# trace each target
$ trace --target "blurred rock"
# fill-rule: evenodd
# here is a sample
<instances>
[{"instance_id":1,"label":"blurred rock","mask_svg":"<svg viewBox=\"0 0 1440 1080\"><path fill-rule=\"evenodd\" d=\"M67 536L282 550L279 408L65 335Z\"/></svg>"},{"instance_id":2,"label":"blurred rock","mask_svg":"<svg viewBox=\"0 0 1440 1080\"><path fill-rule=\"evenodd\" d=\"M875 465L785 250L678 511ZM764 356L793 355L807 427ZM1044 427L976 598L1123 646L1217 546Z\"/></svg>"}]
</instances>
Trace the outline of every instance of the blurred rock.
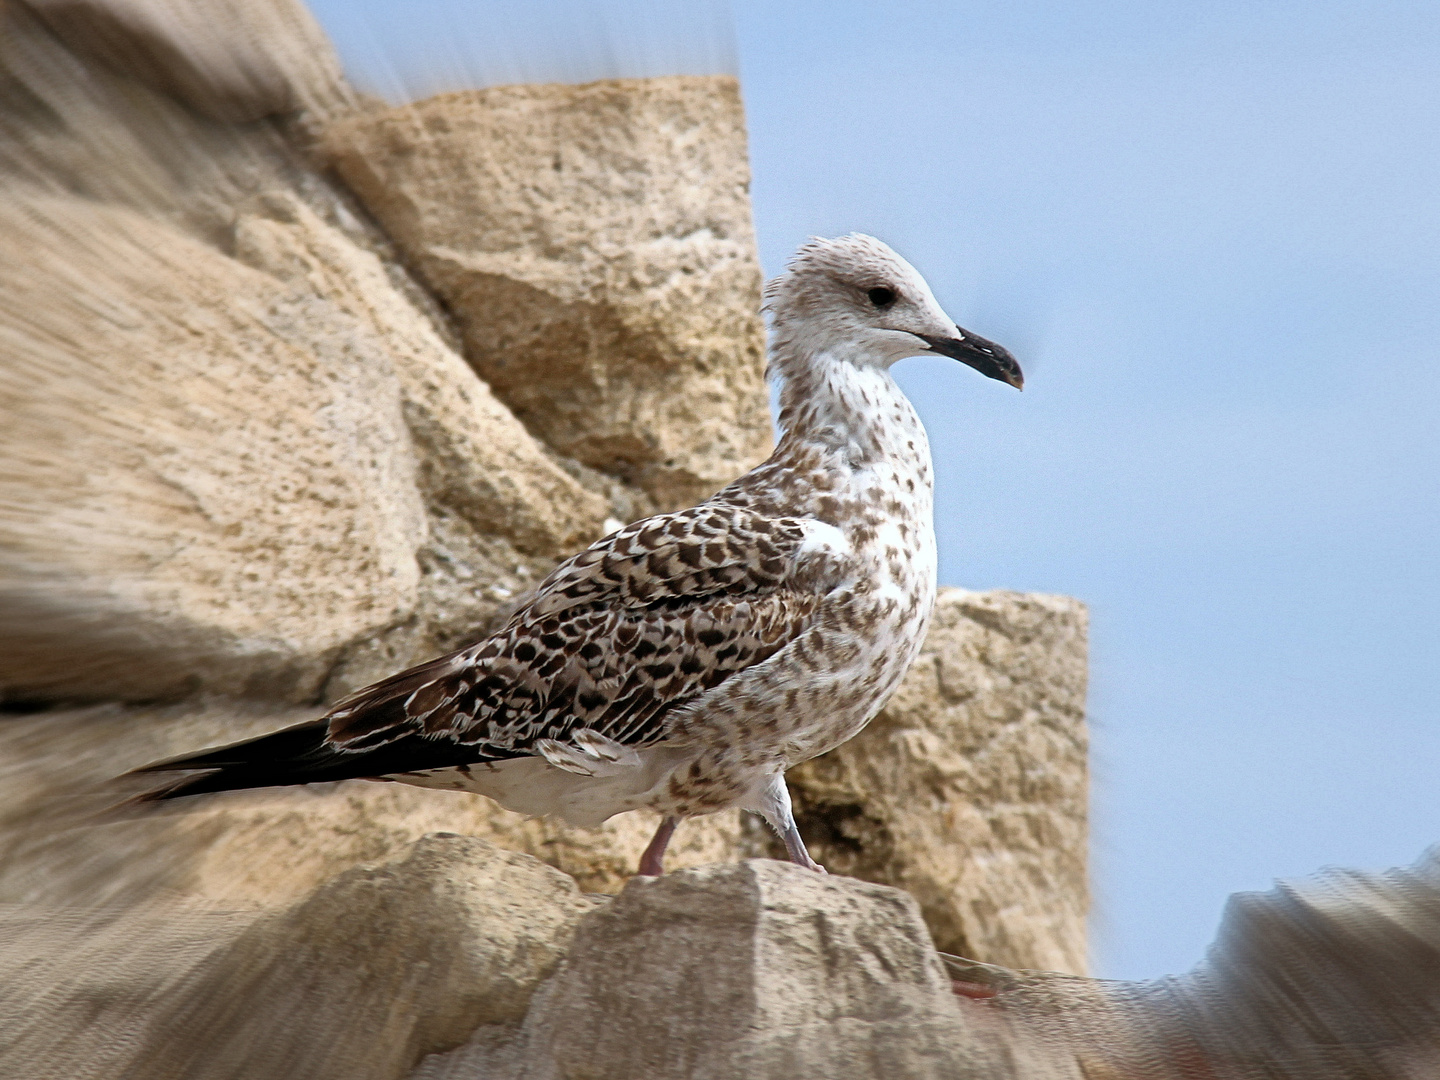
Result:
<instances>
[{"instance_id":1,"label":"blurred rock","mask_svg":"<svg viewBox=\"0 0 1440 1080\"><path fill-rule=\"evenodd\" d=\"M290 294L279 283L169 227L118 207L15 193L0 208L0 325L7 359L0 371L2 541L7 553L0 575L0 678L7 697L32 700L173 697L200 690L299 700L314 697L342 649L414 614L420 575L415 555L427 533L399 381L383 340L336 306Z\"/></svg>"},{"instance_id":2,"label":"blurred rock","mask_svg":"<svg viewBox=\"0 0 1440 1080\"><path fill-rule=\"evenodd\" d=\"M265 191L292 190L357 241L378 238L349 207L347 193L321 176L291 126L275 118L242 125L211 121L129 74L92 62L66 48L24 4L12 3L0 7L0 190L22 192L30 190L132 209L149 218L181 230L228 255L237 204Z\"/></svg>"},{"instance_id":3,"label":"blurred rock","mask_svg":"<svg viewBox=\"0 0 1440 1080\"><path fill-rule=\"evenodd\" d=\"M657 822L651 814L624 814L591 831L510 813L484 797L367 781L223 794L122 815L105 812L128 795L152 785L153 776L112 784L117 774L164 757L244 739L314 717L314 709L281 709L256 703L215 701L162 707L99 706L0 719L0 902L52 906L79 905L142 906L163 898L230 907L282 908L352 867L393 859L426 833L442 831L480 837L531 855L575 877L585 891L618 891L631 876ZM741 840L737 813L728 813L692 822L677 835L668 860L675 867L734 860Z\"/></svg>"},{"instance_id":4,"label":"blurred rock","mask_svg":"<svg viewBox=\"0 0 1440 1080\"><path fill-rule=\"evenodd\" d=\"M321 116L355 107L356 97L344 79L334 50L306 6L292 0L24 0L62 41L77 53L172 96L210 119L241 123L303 110Z\"/></svg>"},{"instance_id":5,"label":"blurred rock","mask_svg":"<svg viewBox=\"0 0 1440 1080\"><path fill-rule=\"evenodd\" d=\"M327 128L322 143L338 170L460 322L469 361L528 428L560 453L639 486L663 509L692 504L763 459L770 447L771 429L762 377L764 336L758 312L761 280L751 222L743 109L733 77L677 77L567 85L524 85L448 94L410 105L345 117Z\"/></svg>"},{"instance_id":6,"label":"blurred rock","mask_svg":"<svg viewBox=\"0 0 1440 1080\"><path fill-rule=\"evenodd\" d=\"M999 993L986 1003L1020 1035L1079 1064L1086 1078L1131 1080L1425 1080L1440 1074L1440 850L1431 848L1412 866L1375 873L1332 869L1258 893L1234 894L1228 903L1219 932L1204 961L1188 973L1146 982L1109 982L964 964L951 965L953 975L991 985Z\"/></svg>"},{"instance_id":7,"label":"blurred rock","mask_svg":"<svg viewBox=\"0 0 1440 1080\"><path fill-rule=\"evenodd\" d=\"M1087 678L1087 612L1072 598L1000 591L978 593L942 588L929 634L917 662L881 715L850 743L789 772L797 819L811 852L830 871L903 888L916 898L940 950L1007 966L1082 973L1086 970L1088 783L1085 702ZM781 854L763 831L768 850Z\"/></svg>"},{"instance_id":8,"label":"blurred rock","mask_svg":"<svg viewBox=\"0 0 1440 1080\"><path fill-rule=\"evenodd\" d=\"M456 353L439 309L281 127L265 122L240 127L207 121L122 73L83 64L18 5L0 8L0 324L4 470L0 472L0 658L0 697L12 700L159 699L203 691L294 701L339 694L479 635L492 617L570 551L599 535L613 506L602 484L584 484L521 426Z\"/></svg>"},{"instance_id":9,"label":"blurred rock","mask_svg":"<svg viewBox=\"0 0 1440 1080\"><path fill-rule=\"evenodd\" d=\"M187 974L208 957L230 945L260 917L260 913L159 907L125 910L0 904L0 1075L10 1080L142 1080L146 1075L138 1053L140 1041L155 1022L157 1005Z\"/></svg>"},{"instance_id":10,"label":"blurred rock","mask_svg":"<svg viewBox=\"0 0 1440 1080\"><path fill-rule=\"evenodd\" d=\"M599 902L580 893L572 880L526 856L505 852L479 840L442 835L424 838L399 863L345 873L287 911L252 924L239 938L198 965L162 1004L137 1056L148 1080L302 1076L310 1080L380 1080L401 1075L427 1053L462 1043L478 1025L517 1023L523 1019L536 986L553 971L567 949L579 918Z\"/></svg>"},{"instance_id":11,"label":"blurred rock","mask_svg":"<svg viewBox=\"0 0 1440 1080\"><path fill-rule=\"evenodd\" d=\"M914 901L899 890L823 875L767 859L633 880L613 902L581 920L568 958L549 987L539 995L522 1031L511 1044L498 1044L490 1030L469 1046L423 1063L415 1080L501 1077L667 1080L671 1078L865 1080L955 1077L1079 1077L1006 1038L1004 1026L955 996Z\"/></svg>"},{"instance_id":12,"label":"blurred rock","mask_svg":"<svg viewBox=\"0 0 1440 1080\"><path fill-rule=\"evenodd\" d=\"M536 986L553 971L568 946L578 919L598 902L581 894L569 878L525 856L502 851L481 840L427 836L396 863L344 873L286 911L264 916L149 907L108 921L71 912L48 918L13 910L0 923L13 932L0 945L0 997L5 1015L21 1018L0 1036L0 1063L6 1076L127 1077L144 1080L295 1077L373 1080L403 1076L423 1055L458 1045L481 1024L517 1024L524 1016ZM57 954L84 964L77 970L56 961Z\"/></svg>"},{"instance_id":13,"label":"blurred rock","mask_svg":"<svg viewBox=\"0 0 1440 1080\"><path fill-rule=\"evenodd\" d=\"M0 906L0 1074L34 1080L262 1080L282 1076L370 1080L663 1080L668 1077L888 1080L1417 1080L1434 1076L1440 1016L1440 852L1430 851L1413 867L1376 874L1337 870L1233 900L1207 960L1189 974L1143 983L1109 982L978 964L936 954L914 900L897 890L760 860L633 880L613 902L582 896L562 874L473 839L431 835L383 866L350 870L283 911L212 911L152 897L146 904L60 909L47 905ZM994 993L978 1000L951 996L952 976Z\"/></svg>"}]
</instances>

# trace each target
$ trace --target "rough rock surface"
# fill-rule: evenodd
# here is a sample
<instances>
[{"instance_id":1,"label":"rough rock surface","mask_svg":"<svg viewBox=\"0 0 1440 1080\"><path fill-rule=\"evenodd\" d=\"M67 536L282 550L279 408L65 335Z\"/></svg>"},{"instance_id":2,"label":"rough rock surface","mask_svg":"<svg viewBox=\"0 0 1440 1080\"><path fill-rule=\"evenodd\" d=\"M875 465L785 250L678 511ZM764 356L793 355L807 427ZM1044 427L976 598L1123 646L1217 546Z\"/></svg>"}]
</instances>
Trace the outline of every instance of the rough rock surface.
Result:
<instances>
[{"instance_id":1,"label":"rough rock surface","mask_svg":"<svg viewBox=\"0 0 1440 1080\"><path fill-rule=\"evenodd\" d=\"M1440 1014L1440 852L1431 851L1413 867L1374 874L1338 871L1233 899L1214 948L1192 973L1146 983L1116 983L969 963L935 953L913 899L896 890L759 859L635 880L612 902L582 896L562 874L474 839L432 835L384 866L350 870L281 912L223 912L170 903L66 909L0 906L0 1074L35 1080L266 1080L278 1076L376 1080L631 1080L822 1077L826 1080L1355 1080L1417 1080L1435 1075ZM960 1001L949 994L949 975L990 987L992 998Z\"/></svg>"},{"instance_id":2,"label":"rough rock surface","mask_svg":"<svg viewBox=\"0 0 1440 1080\"><path fill-rule=\"evenodd\" d=\"M108 919L71 911L45 917L10 910L0 923L13 932L0 947L0 1013L18 1018L0 1037L0 1063L6 1076L129 1077L152 1080L303 1076L315 1080L377 1080L405 1075L423 1055L459 1045L480 1025L517 1024L526 1014L532 993L564 956L578 919L600 902L580 893L571 879L531 859L473 839L436 835L418 842L396 864L347 871L285 911L264 915L171 909L163 919L144 909ZM74 972L55 958L72 949L85 961Z\"/></svg>"},{"instance_id":3,"label":"rough rock surface","mask_svg":"<svg viewBox=\"0 0 1440 1080\"><path fill-rule=\"evenodd\" d=\"M912 898L897 890L823 875L767 859L695 869L632 882L611 904L582 920L567 960L550 986L543 991L513 1044L498 1044L489 1029L469 1046L423 1063L415 1080L490 1076L624 1080L857 1078L1042 1077L1053 1075L1047 1062L1004 1040L1003 1026L957 998Z\"/></svg>"},{"instance_id":4,"label":"rough rock surface","mask_svg":"<svg viewBox=\"0 0 1440 1080\"><path fill-rule=\"evenodd\" d=\"M0 326L0 461L0 696L11 699L156 699L202 690L297 701L341 692L477 634L498 609L568 551L600 535L611 502L584 485L513 417L455 352L436 309L351 208L275 123L238 127L207 121L159 93L105 68L85 68L21 7L8 5L0 41Z\"/></svg>"},{"instance_id":5,"label":"rough rock surface","mask_svg":"<svg viewBox=\"0 0 1440 1080\"><path fill-rule=\"evenodd\" d=\"M1087 678L1087 614L1084 605L1068 597L941 589L930 632L917 662L886 709L855 740L789 773L799 826L814 856L831 871L904 888L916 898L941 950L1011 967L1083 973L1086 969L1088 782L1085 701Z\"/></svg>"},{"instance_id":6,"label":"rough rock surface","mask_svg":"<svg viewBox=\"0 0 1440 1080\"><path fill-rule=\"evenodd\" d=\"M478 634L561 556L620 520L702 497L762 457L770 443L741 107L733 79L679 78L492 90L363 112L307 14L286 0L38 0L0 5L0 661L0 957L0 1074L30 1078L387 1077L485 1064L492 1076L728 1075L1075 1077L1073 1067L1008 1030L1009 986L997 1008L952 1000L921 913L946 943L994 960L1080 969L1083 852L1083 619L1077 607L1046 598L948 596L924 660L859 757L818 762L796 775L805 827L832 868L910 885L918 895L739 858L765 842L731 814L686 824L669 864L727 863L627 885L613 912L577 889L620 889L654 822L631 814L594 833L520 818L476 797L364 782L279 792L235 793L150 813L102 814L123 792L105 781L138 764L305 720L325 700ZM483 836L569 871L576 880L470 837L418 837L434 830ZM1015 986L1061 985L1027 974Z\"/></svg>"},{"instance_id":7,"label":"rough rock surface","mask_svg":"<svg viewBox=\"0 0 1440 1080\"><path fill-rule=\"evenodd\" d=\"M690 505L759 461L768 453L771 431L762 380L764 336L758 313L761 277L754 246L743 113L735 80L728 77L675 77L565 85L525 85L448 94L390 110L356 114L326 128L323 145L339 171L455 315L463 332L468 359L525 424L559 452L641 487L661 509Z\"/></svg>"}]
</instances>

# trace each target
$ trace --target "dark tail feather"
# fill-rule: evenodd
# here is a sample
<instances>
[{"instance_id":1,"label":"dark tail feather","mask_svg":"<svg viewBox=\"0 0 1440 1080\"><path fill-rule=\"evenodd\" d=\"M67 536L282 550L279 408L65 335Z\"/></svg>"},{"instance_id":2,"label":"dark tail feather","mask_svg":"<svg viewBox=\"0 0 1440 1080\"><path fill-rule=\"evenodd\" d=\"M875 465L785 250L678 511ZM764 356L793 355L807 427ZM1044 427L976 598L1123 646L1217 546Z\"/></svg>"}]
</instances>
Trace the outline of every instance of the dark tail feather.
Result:
<instances>
[{"instance_id":1,"label":"dark tail feather","mask_svg":"<svg viewBox=\"0 0 1440 1080\"><path fill-rule=\"evenodd\" d=\"M321 718L243 742L151 764L132 771L129 775L160 772L196 772L129 799L125 805L152 803L181 797L233 790L336 781L355 778L382 779L390 775L477 763L498 756L492 751L446 739L407 734L381 746L356 750L340 749L327 741L328 719ZM505 756L518 756L529 751L517 750Z\"/></svg>"},{"instance_id":2,"label":"dark tail feather","mask_svg":"<svg viewBox=\"0 0 1440 1080\"><path fill-rule=\"evenodd\" d=\"M315 720L254 739L195 754L169 759L133 770L130 776L140 773L207 770L196 775L181 778L135 797L131 802L144 803L222 791L338 780L367 775L372 764L362 760L362 755L345 754L326 745L327 721Z\"/></svg>"}]
</instances>

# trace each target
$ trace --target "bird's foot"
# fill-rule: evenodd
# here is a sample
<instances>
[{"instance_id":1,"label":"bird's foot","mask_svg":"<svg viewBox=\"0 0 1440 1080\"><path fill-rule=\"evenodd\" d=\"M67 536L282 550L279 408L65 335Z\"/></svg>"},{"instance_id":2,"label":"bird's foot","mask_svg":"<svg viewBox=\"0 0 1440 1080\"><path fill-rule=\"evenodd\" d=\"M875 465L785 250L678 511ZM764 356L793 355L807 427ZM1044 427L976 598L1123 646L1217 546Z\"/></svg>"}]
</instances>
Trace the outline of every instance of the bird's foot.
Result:
<instances>
[{"instance_id":1,"label":"bird's foot","mask_svg":"<svg viewBox=\"0 0 1440 1080\"><path fill-rule=\"evenodd\" d=\"M823 874L828 872L810 856L793 815L791 799L782 773L776 772L767 777L764 782L754 793L754 800L744 807L759 814L774 828L781 839L791 862L807 869Z\"/></svg>"},{"instance_id":2,"label":"bird's foot","mask_svg":"<svg viewBox=\"0 0 1440 1080\"><path fill-rule=\"evenodd\" d=\"M822 874L828 873L824 866L815 861L809 854L807 849L802 844L798 850L787 850L791 861L797 865Z\"/></svg>"}]
</instances>

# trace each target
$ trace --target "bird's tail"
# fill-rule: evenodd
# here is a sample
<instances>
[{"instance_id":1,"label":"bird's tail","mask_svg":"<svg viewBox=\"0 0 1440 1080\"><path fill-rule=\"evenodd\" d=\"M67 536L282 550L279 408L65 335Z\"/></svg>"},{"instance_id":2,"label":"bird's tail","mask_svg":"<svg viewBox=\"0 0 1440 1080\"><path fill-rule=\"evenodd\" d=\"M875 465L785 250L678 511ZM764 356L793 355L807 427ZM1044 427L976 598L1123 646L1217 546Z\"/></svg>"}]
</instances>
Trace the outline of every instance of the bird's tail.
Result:
<instances>
[{"instance_id":1,"label":"bird's tail","mask_svg":"<svg viewBox=\"0 0 1440 1080\"><path fill-rule=\"evenodd\" d=\"M196 754L173 758L136 769L127 775L169 772L193 772L133 798L130 803L147 803L215 792L346 779L366 775L366 764L356 759L362 755L347 755L326 744L327 722L320 718L267 735Z\"/></svg>"}]
</instances>

